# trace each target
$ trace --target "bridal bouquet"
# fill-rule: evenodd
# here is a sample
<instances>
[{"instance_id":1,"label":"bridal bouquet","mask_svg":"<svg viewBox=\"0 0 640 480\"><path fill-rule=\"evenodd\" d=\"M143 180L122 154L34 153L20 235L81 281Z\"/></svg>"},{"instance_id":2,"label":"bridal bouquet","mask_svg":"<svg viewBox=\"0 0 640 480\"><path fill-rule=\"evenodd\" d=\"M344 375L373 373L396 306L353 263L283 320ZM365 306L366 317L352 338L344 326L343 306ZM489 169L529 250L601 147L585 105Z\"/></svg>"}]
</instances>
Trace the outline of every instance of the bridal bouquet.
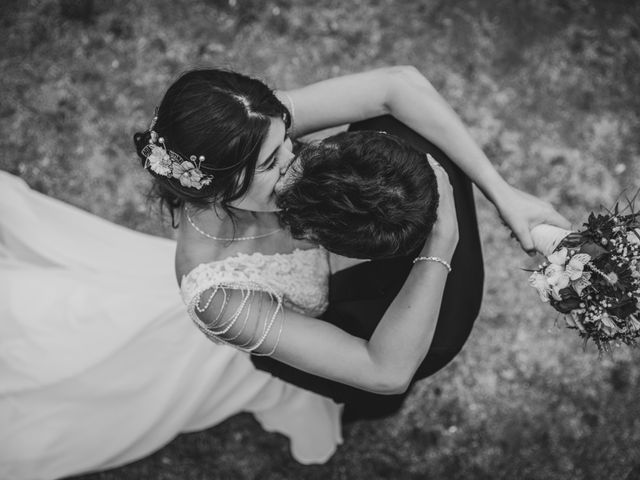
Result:
<instances>
[{"instance_id":1,"label":"bridal bouquet","mask_svg":"<svg viewBox=\"0 0 640 480\"><path fill-rule=\"evenodd\" d=\"M640 212L620 213L617 203L613 210L603 215L591 213L580 231L573 232L548 225L535 226L531 233L537 250L543 253L547 259L529 276L529 282L538 292L542 301L547 302L557 311L563 314L568 327L576 329L585 341L592 339L600 351L609 350L612 345L637 345L640 338Z\"/></svg>"}]
</instances>

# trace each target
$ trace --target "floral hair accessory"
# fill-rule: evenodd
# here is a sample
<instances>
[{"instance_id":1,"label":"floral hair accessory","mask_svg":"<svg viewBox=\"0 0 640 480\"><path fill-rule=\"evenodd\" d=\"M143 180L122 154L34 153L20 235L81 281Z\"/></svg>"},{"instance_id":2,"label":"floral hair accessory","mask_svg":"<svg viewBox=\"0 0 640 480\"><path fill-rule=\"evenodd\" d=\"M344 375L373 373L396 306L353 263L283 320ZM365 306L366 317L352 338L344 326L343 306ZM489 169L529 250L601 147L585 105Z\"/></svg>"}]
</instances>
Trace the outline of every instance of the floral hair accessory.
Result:
<instances>
[{"instance_id":1,"label":"floral hair accessory","mask_svg":"<svg viewBox=\"0 0 640 480\"><path fill-rule=\"evenodd\" d=\"M580 231L572 232L547 225L535 226L531 233L537 249L545 254L546 259L529 277L529 284L536 289L542 301L551 305L555 310L564 315L567 326L576 330L585 341L591 339L601 352L610 350L612 345L638 345L640 341L640 212L634 211L633 205L629 201L630 214L621 214L617 203L613 210L603 215L591 213Z\"/></svg>"},{"instance_id":2,"label":"floral hair accessory","mask_svg":"<svg viewBox=\"0 0 640 480\"><path fill-rule=\"evenodd\" d=\"M177 179L183 187L192 188L199 190L204 186L208 185L212 182L214 177L203 173L200 168L202 163L205 159L204 155L197 156L192 154L187 160L177 153L167 148L163 137L159 137L157 133L153 129L157 120L157 113L149 127L150 133L149 143L142 149L141 153L146 158L144 167L149 169L157 174L165 177Z\"/></svg>"}]
</instances>

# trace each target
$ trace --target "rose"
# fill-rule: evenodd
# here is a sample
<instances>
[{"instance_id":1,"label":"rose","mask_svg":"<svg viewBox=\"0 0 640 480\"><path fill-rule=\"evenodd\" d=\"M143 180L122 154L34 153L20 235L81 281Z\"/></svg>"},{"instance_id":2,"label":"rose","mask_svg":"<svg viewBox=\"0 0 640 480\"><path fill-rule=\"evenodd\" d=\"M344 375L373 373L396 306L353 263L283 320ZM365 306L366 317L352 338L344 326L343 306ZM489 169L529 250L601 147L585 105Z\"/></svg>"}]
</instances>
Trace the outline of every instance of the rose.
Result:
<instances>
[{"instance_id":1,"label":"rose","mask_svg":"<svg viewBox=\"0 0 640 480\"><path fill-rule=\"evenodd\" d=\"M557 300L561 299L559 291L570 285L570 278L563 266L555 264L551 264L545 268L544 273L547 282L551 289L554 298Z\"/></svg>"},{"instance_id":2,"label":"rose","mask_svg":"<svg viewBox=\"0 0 640 480\"><path fill-rule=\"evenodd\" d=\"M550 264L545 270L545 276L553 292L553 297L560 301L560 290L570 285L575 289L578 295L582 294L583 289L588 286L591 274L590 272L584 272L584 267L591 259L590 255L583 253L579 253L572 256L567 263L568 249L564 247L547 257Z\"/></svg>"},{"instance_id":3,"label":"rose","mask_svg":"<svg viewBox=\"0 0 640 480\"><path fill-rule=\"evenodd\" d=\"M542 272L535 272L530 276L529 281L530 285L536 289L542 301L547 302L551 294L556 301L560 301L562 298L560 291L570 286L574 289L577 295L581 295L582 291L590 284L591 272L584 272L584 267L591 259L590 255L582 253L575 254L567 261L569 251L564 247L546 257L550 263Z\"/></svg>"},{"instance_id":4,"label":"rose","mask_svg":"<svg viewBox=\"0 0 640 480\"><path fill-rule=\"evenodd\" d=\"M529 278L529 284L537 290L541 300L545 303L549 301L549 295L551 290L547 280L546 276L538 272L534 272Z\"/></svg>"}]
</instances>

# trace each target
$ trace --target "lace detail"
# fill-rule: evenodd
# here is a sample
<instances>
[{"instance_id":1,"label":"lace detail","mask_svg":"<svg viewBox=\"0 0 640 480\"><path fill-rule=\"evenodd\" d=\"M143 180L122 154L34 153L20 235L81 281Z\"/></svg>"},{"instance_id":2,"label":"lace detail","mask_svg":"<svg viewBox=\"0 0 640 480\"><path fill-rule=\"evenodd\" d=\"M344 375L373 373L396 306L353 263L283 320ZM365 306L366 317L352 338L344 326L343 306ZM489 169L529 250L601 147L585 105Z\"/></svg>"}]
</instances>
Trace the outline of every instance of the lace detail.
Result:
<instances>
[{"instance_id":1,"label":"lace detail","mask_svg":"<svg viewBox=\"0 0 640 480\"><path fill-rule=\"evenodd\" d=\"M266 255L257 252L250 254L241 253L223 260L199 265L182 278L181 289L182 298L193 321L206 336L216 343L227 343L241 350L255 354L270 355L275 351L283 325L282 306L309 316L317 317L327 308L329 268L327 252L320 248L306 250L296 249L293 253ZM237 340L244 331L251 309L252 298L257 292L266 293L271 302L264 310L264 317L261 330L255 332L241 343ZM220 310L213 321L209 323L203 322L198 314L206 311L218 294L222 296ZM240 295L234 312L230 314L224 310L228 302L227 294L230 290ZM278 335L273 346L268 353L256 353L271 333ZM202 294L208 290L212 291L204 299Z\"/></svg>"}]
</instances>

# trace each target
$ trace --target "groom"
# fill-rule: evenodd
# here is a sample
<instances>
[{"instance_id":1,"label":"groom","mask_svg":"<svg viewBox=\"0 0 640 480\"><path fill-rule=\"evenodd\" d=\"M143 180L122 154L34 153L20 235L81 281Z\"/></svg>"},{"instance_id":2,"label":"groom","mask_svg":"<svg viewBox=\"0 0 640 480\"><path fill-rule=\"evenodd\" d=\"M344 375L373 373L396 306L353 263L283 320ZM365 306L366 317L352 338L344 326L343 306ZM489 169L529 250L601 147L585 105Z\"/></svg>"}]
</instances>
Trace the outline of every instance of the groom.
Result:
<instances>
[{"instance_id":1,"label":"groom","mask_svg":"<svg viewBox=\"0 0 640 480\"><path fill-rule=\"evenodd\" d=\"M481 248L471 182L461 170L436 146L390 116L382 116L351 125L349 131L364 130L382 131L400 138L415 148L434 157L445 168L453 188L459 232L459 241L451 263L452 270L447 279L435 334L427 355L416 372L412 383L436 373L452 360L462 348L471 331L481 305L484 273ZM402 286L422 245L420 243L414 250L395 257L374 260L351 267L330 275L329 307L321 318L356 336L369 339L378 323ZM268 357L251 356L254 366L286 381L346 404L342 420L347 422L359 419L381 418L392 414L400 409L409 392L396 395L375 394L306 373ZM321 201L325 191L307 191L304 198L292 200L312 203ZM371 238L361 238L363 250L376 251ZM354 240L348 232L344 232L344 241L354 246ZM345 180L344 186L339 184L333 188L358 188ZM298 223L304 226L306 218L298 218ZM334 225L327 225L326 229L335 229Z\"/></svg>"}]
</instances>

